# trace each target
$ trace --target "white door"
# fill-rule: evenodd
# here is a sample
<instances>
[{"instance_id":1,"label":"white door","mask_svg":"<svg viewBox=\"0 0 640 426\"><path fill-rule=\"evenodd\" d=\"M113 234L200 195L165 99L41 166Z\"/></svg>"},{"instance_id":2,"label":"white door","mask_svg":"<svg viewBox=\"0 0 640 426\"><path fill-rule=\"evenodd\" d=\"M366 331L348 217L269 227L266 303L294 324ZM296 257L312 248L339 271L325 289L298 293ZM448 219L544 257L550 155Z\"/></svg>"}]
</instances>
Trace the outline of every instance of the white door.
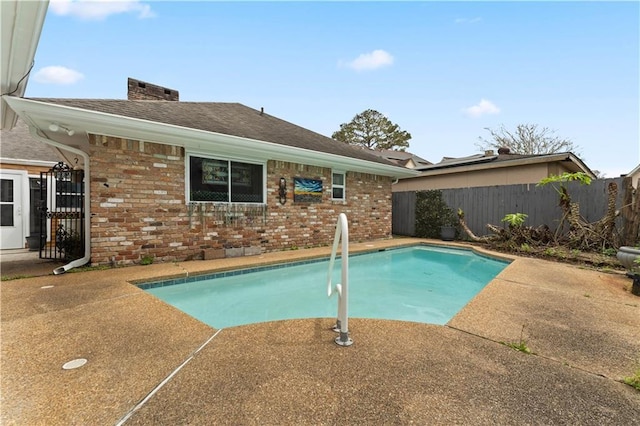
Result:
<instances>
[{"instance_id":1,"label":"white door","mask_svg":"<svg viewBox=\"0 0 640 426\"><path fill-rule=\"evenodd\" d=\"M22 175L2 174L0 177L0 230L1 236L0 249L13 249L25 247L25 240L22 210Z\"/></svg>"}]
</instances>

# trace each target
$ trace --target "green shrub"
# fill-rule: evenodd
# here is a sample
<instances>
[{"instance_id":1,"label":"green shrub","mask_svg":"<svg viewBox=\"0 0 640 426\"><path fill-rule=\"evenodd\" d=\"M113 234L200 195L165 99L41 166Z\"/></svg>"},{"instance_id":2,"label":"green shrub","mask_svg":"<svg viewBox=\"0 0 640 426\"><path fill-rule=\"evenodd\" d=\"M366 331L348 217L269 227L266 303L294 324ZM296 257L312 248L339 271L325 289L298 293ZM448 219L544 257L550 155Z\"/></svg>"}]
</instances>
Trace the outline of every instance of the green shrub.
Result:
<instances>
[{"instance_id":1,"label":"green shrub","mask_svg":"<svg viewBox=\"0 0 640 426\"><path fill-rule=\"evenodd\" d=\"M76 231L67 231L60 227L56 234L56 249L61 253L62 257L65 261L70 261L81 258L83 257L85 249L84 244L84 240L81 235L81 234Z\"/></svg>"},{"instance_id":2,"label":"green shrub","mask_svg":"<svg viewBox=\"0 0 640 426\"><path fill-rule=\"evenodd\" d=\"M524 213L511 213L511 214L504 215L506 216L502 219L502 222L506 222L512 227L521 227L524 223L528 215Z\"/></svg>"},{"instance_id":3,"label":"green shrub","mask_svg":"<svg viewBox=\"0 0 640 426\"><path fill-rule=\"evenodd\" d=\"M453 226L457 228L459 223L455 211L448 206L444 201L440 190L429 190L425 191L416 191L415 224L415 236L421 238L440 238L442 226Z\"/></svg>"}]
</instances>

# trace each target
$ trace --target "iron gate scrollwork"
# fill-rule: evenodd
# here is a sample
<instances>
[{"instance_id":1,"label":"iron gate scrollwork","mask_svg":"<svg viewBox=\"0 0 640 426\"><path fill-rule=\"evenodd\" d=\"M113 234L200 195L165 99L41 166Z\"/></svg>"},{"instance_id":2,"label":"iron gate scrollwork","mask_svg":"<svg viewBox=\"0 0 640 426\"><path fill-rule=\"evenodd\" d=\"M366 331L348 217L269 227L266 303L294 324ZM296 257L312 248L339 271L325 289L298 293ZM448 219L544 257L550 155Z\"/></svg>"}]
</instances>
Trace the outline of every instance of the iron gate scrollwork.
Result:
<instances>
[{"instance_id":1,"label":"iron gate scrollwork","mask_svg":"<svg viewBox=\"0 0 640 426\"><path fill-rule=\"evenodd\" d=\"M39 204L41 227L41 239L40 258L57 259L68 261L80 258L84 255L85 247L85 232L84 222L85 218L84 203L84 171L75 169L60 161L49 172L42 172L40 182L41 187Z\"/></svg>"}]
</instances>

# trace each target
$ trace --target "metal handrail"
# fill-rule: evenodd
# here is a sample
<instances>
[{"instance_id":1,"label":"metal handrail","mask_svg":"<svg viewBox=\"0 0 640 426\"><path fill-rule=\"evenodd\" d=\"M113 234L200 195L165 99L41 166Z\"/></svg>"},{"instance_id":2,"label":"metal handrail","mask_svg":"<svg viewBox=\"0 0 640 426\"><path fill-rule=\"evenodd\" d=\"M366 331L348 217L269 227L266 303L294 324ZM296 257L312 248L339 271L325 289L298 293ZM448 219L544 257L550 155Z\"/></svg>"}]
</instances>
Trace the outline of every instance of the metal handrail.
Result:
<instances>
[{"instance_id":1,"label":"metal handrail","mask_svg":"<svg viewBox=\"0 0 640 426\"><path fill-rule=\"evenodd\" d=\"M339 336L335 340L336 344L343 346L350 346L353 342L348 333L348 262L349 246L348 223L346 214L340 213L336 226L335 235L329 265L327 285L327 289L328 297L331 297L334 292L338 294L338 314L336 324L333 329L337 332L339 332ZM335 288L332 284L332 278L334 265L338 246L341 240L342 243L341 248L341 283L335 284Z\"/></svg>"}]
</instances>

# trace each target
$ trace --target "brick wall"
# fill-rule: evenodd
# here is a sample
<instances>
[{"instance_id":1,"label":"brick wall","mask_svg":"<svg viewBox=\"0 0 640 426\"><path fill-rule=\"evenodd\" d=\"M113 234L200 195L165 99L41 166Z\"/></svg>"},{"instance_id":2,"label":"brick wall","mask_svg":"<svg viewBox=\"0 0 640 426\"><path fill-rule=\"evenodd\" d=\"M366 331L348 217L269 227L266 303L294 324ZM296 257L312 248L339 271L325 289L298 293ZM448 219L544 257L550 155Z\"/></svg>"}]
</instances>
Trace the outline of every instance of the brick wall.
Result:
<instances>
[{"instance_id":1,"label":"brick wall","mask_svg":"<svg viewBox=\"0 0 640 426\"><path fill-rule=\"evenodd\" d=\"M391 237L391 178L367 174L346 172L346 201L331 201L331 169L278 161L267 161L267 198L265 207L203 203L185 204L185 154L182 148L131 140L90 135L91 180L91 264L136 264L148 255L158 261L188 260L200 258L204 255L217 257L256 254L262 252L328 245L332 243L338 214L344 212L348 215L350 239L354 242ZM324 181L322 203L293 203L293 181L294 177L316 178ZM287 180L287 202L280 205L278 193L279 181L282 176Z\"/></svg>"}]
</instances>

